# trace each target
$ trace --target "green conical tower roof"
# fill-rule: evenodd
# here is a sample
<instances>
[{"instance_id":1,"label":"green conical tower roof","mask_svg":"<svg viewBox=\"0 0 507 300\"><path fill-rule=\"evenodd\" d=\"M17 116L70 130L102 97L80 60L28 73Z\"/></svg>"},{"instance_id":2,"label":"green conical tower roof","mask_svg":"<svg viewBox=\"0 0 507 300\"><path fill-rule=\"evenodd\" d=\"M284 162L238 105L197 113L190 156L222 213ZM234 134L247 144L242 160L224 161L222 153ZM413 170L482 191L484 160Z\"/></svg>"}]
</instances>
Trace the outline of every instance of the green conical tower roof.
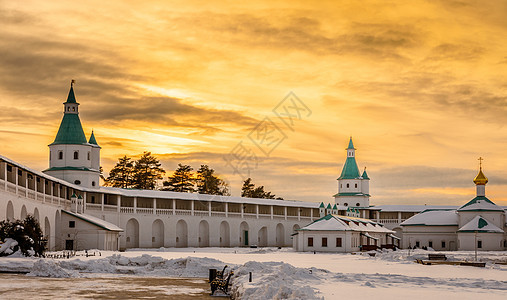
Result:
<instances>
[{"instance_id":1,"label":"green conical tower roof","mask_svg":"<svg viewBox=\"0 0 507 300\"><path fill-rule=\"evenodd\" d=\"M319 207L320 208L325 208L325 206L323 202L322 201Z\"/></svg>"},{"instance_id":2,"label":"green conical tower roof","mask_svg":"<svg viewBox=\"0 0 507 300\"><path fill-rule=\"evenodd\" d=\"M86 144L87 142L79 117L78 113L73 111L64 110L64 115L59 128L58 132L54 141L52 144ZM67 100L64 104L64 108L69 105L74 106L79 104L76 101L74 93L72 83ZM68 104L70 103L76 103L74 104Z\"/></svg>"},{"instance_id":3,"label":"green conical tower roof","mask_svg":"<svg viewBox=\"0 0 507 300\"><path fill-rule=\"evenodd\" d=\"M346 161L343 168L340 177L337 179L354 179L360 177L359 172L355 157L347 157Z\"/></svg>"},{"instance_id":4,"label":"green conical tower roof","mask_svg":"<svg viewBox=\"0 0 507 300\"><path fill-rule=\"evenodd\" d=\"M336 210L337 209L337 205L335 204L334 203L333 210Z\"/></svg>"},{"instance_id":5,"label":"green conical tower roof","mask_svg":"<svg viewBox=\"0 0 507 300\"><path fill-rule=\"evenodd\" d=\"M328 203L327 209L331 209L331 205L329 204Z\"/></svg>"},{"instance_id":6,"label":"green conical tower roof","mask_svg":"<svg viewBox=\"0 0 507 300\"><path fill-rule=\"evenodd\" d=\"M364 179L370 180L368 179L370 179L367 174L366 170L366 166L365 168L362 175L360 176Z\"/></svg>"},{"instance_id":7,"label":"green conical tower roof","mask_svg":"<svg viewBox=\"0 0 507 300\"><path fill-rule=\"evenodd\" d=\"M90 138L88 142L90 144L97 145L98 147L98 144L95 138L93 130L92 131Z\"/></svg>"},{"instance_id":8,"label":"green conical tower roof","mask_svg":"<svg viewBox=\"0 0 507 300\"><path fill-rule=\"evenodd\" d=\"M352 137L350 137L349 144L347 149L355 149L353 145Z\"/></svg>"},{"instance_id":9,"label":"green conical tower roof","mask_svg":"<svg viewBox=\"0 0 507 300\"><path fill-rule=\"evenodd\" d=\"M355 179L359 177L360 177L359 171L355 158L355 149L352 140L352 136L349 141L349 142L347 150L353 150L351 151L347 151L348 153L346 161L343 168L340 177L337 179Z\"/></svg>"},{"instance_id":10,"label":"green conical tower roof","mask_svg":"<svg viewBox=\"0 0 507 300\"><path fill-rule=\"evenodd\" d=\"M71 86L67 99L66 103L77 103L73 89L72 83Z\"/></svg>"}]
</instances>

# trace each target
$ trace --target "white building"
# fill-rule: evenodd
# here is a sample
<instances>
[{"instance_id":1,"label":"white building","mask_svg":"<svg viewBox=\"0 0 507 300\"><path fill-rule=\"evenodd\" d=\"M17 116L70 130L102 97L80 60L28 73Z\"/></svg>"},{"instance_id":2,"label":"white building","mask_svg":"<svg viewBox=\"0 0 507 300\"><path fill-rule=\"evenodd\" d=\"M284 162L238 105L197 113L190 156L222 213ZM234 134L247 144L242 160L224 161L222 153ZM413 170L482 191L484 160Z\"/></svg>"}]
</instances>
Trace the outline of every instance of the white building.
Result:
<instances>
[{"instance_id":1,"label":"white building","mask_svg":"<svg viewBox=\"0 0 507 300\"><path fill-rule=\"evenodd\" d=\"M350 218L371 219L376 224L400 234L401 230L400 224L418 213L430 209L456 209L455 207L404 205L370 206L369 179L365 169L360 175L355 158L355 150L351 138L347 150L347 157L338 181L338 192L333 205L318 207L320 203L269 199L255 199L148 190L134 190L99 186L100 148L93 132L87 141L79 117L78 105L72 84L64 108L64 115L54 141L49 146L50 151L49 168L41 173L0 155L0 220L25 218L28 213L34 215L41 225L51 250L70 248L75 250L96 248L103 249L120 249L140 247L198 247L219 246L224 247L247 246L289 246L293 244L291 235L301 228L326 215L346 215ZM473 203L460 208L457 228L454 243L457 244L459 239L469 241L472 235L469 223L491 231L493 225L504 231L505 211L497 207L481 212L481 218L475 219L477 205ZM482 239L482 230L473 230L474 240L478 235L485 248L490 244L499 243L500 231L495 235L487 233L488 239ZM411 235L412 239L404 239L403 244L407 246L415 243L415 236ZM476 199L476 203L489 203L485 197ZM364 240L352 245L357 248L368 241ZM404 223L407 233L411 234L409 223ZM451 248L452 244L450 238L445 247Z\"/></svg>"},{"instance_id":2,"label":"white building","mask_svg":"<svg viewBox=\"0 0 507 300\"><path fill-rule=\"evenodd\" d=\"M496 205L485 196L485 187L488 181L484 175L481 167L478 174L474 180L476 187L477 193L476 197L457 209L450 209L440 210L428 209L412 217L401 223L403 230L403 247L430 247L436 250L507 250L507 229L505 209Z\"/></svg>"},{"instance_id":3,"label":"white building","mask_svg":"<svg viewBox=\"0 0 507 300\"><path fill-rule=\"evenodd\" d=\"M388 229L377 223L367 219L329 214L312 223L297 230L293 239L293 246L296 251L336 252L351 252L363 250L374 250L382 247L387 248L392 248L396 245L399 238L393 235L394 231Z\"/></svg>"}]
</instances>

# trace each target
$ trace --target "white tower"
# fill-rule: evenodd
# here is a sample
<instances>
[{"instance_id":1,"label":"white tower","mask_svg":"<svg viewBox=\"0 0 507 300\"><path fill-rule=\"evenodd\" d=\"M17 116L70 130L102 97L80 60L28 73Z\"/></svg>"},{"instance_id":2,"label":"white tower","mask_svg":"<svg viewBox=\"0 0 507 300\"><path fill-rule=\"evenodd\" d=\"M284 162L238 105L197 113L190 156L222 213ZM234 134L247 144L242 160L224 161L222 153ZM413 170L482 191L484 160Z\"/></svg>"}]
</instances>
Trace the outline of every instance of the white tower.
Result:
<instances>
[{"instance_id":1,"label":"white tower","mask_svg":"<svg viewBox=\"0 0 507 300\"><path fill-rule=\"evenodd\" d=\"M351 137L347 149L347 157L340 176L338 179L338 193L334 195L336 204L343 207L369 208L369 178L365 169L362 175L360 175L355 156L355 149Z\"/></svg>"},{"instance_id":2,"label":"white tower","mask_svg":"<svg viewBox=\"0 0 507 300\"><path fill-rule=\"evenodd\" d=\"M67 100L64 104L64 115L54 142L49 145L50 151L50 155L49 168L43 171L44 173L64 180L74 184L90 188L99 188L100 148L97 143L93 131L89 142L87 142L79 117L78 109L79 105L76 100L73 89L73 82L72 80Z\"/></svg>"}]
</instances>

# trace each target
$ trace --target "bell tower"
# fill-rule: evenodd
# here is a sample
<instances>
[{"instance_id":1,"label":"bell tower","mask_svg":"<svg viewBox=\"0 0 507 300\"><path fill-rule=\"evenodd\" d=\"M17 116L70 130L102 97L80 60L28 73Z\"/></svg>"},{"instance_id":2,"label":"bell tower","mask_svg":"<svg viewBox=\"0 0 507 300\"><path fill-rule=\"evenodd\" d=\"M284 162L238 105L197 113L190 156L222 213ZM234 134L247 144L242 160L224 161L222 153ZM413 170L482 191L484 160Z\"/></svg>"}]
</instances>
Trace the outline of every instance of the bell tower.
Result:
<instances>
[{"instance_id":1,"label":"bell tower","mask_svg":"<svg viewBox=\"0 0 507 300\"><path fill-rule=\"evenodd\" d=\"M49 168L42 172L52 176L69 182L73 184L79 185L90 188L99 188L100 148L97 143L93 132L88 143L79 118L79 104L76 100L73 87L75 80L71 80L71 85L66 102L63 103L64 107L63 116L59 129L54 141L49 145L50 153Z\"/></svg>"}]
</instances>

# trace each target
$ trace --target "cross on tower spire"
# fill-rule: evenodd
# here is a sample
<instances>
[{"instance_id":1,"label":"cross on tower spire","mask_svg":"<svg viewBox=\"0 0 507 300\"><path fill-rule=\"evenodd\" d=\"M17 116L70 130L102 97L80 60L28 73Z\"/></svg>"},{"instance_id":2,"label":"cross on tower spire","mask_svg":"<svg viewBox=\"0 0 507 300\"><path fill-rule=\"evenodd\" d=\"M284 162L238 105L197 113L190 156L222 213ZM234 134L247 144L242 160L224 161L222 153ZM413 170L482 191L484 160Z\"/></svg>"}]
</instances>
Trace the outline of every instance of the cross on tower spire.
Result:
<instances>
[{"instance_id":1,"label":"cross on tower spire","mask_svg":"<svg viewBox=\"0 0 507 300\"><path fill-rule=\"evenodd\" d=\"M482 170L482 160L485 160L481 157L478 158L480 165L480 170Z\"/></svg>"}]
</instances>

